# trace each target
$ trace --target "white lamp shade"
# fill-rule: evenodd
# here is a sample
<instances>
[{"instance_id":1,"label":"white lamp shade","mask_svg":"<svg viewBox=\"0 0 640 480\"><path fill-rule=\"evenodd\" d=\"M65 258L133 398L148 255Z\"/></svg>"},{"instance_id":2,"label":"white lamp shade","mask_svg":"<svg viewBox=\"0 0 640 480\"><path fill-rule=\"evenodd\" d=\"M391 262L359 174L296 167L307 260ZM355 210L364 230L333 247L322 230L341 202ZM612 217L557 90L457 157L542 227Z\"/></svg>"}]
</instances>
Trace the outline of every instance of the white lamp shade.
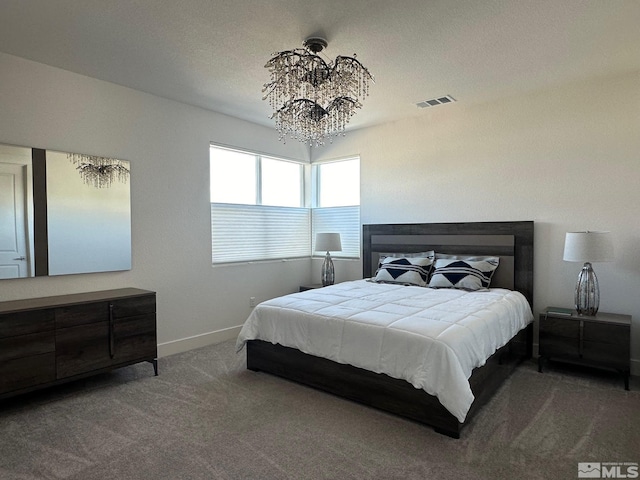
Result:
<instances>
[{"instance_id":1,"label":"white lamp shade","mask_svg":"<svg viewBox=\"0 0 640 480\"><path fill-rule=\"evenodd\" d=\"M315 250L328 252L333 251L341 251L341 239L339 233L316 233L316 241Z\"/></svg>"},{"instance_id":2,"label":"white lamp shade","mask_svg":"<svg viewBox=\"0 0 640 480\"><path fill-rule=\"evenodd\" d=\"M589 231L585 232L566 232L563 260L574 262L603 262L612 261L614 257L610 232L604 232Z\"/></svg>"}]
</instances>

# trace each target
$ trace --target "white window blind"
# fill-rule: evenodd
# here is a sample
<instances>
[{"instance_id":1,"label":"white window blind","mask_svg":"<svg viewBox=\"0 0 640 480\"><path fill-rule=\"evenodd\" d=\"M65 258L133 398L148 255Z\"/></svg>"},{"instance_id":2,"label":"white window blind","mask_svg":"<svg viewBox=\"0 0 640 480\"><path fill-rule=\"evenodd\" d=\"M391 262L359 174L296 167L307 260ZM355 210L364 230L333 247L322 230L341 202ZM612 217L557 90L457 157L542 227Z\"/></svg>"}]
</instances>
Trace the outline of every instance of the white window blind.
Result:
<instances>
[{"instance_id":1,"label":"white window blind","mask_svg":"<svg viewBox=\"0 0 640 480\"><path fill-rule=\"evenodd\" d=\"M311 248L310 229L310 209L301 207L276 207L272 206L211 203L212 244L212 260L214 264L262 260L308 257Z\"/></svg>"},{"instance_id":2,"label":"white window blind","mask_svg":"<svg viewBox=\"0 0 640 480\"><path fill-rule=\"evenodd\" d=\"M313 254L318 255L325 252L315 252L315 234L325 232L338 232L341 236L342 252L331 252L331 257L341 257L360 258L360 252L361 237L360 226L360 206L343 206L341 207L334 207L316 208L312 209L312 224Z\"/></svg>"}]
</instances>

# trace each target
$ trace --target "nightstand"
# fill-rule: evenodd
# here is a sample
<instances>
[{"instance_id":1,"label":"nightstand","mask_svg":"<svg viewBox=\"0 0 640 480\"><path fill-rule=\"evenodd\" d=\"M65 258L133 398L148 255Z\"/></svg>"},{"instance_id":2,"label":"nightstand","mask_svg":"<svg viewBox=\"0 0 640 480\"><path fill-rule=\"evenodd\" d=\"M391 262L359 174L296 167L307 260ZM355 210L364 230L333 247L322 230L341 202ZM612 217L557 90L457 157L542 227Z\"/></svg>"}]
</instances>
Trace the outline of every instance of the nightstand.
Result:
<instances>
[{"instance_id":1,"label":"nightstand","mask_svg":"<svg viewBox=\"0 0 640 480\"><path fill-rule=\"evenodd\" d=\"M303 292L309 290L320 288L324 288L322 284L309 284L307 285L303 285L299 287L299 292Z\"/></svg>"},{"instance_id":2,"label":"nightstand","mask_svg":"<svg viewBox=\"0 0 640 480\"><path fill-rule=\"evenodd\" d=\"M554 307L549 307L539 316L539 347L538 370L542 372L544 362L551 360L607 369L615 370L623 375L625 388L629 391L630 359L630 344L631 316L627 315L598 312L595 316L579 315L575 311Z\"/></svg>"}]
</instances>

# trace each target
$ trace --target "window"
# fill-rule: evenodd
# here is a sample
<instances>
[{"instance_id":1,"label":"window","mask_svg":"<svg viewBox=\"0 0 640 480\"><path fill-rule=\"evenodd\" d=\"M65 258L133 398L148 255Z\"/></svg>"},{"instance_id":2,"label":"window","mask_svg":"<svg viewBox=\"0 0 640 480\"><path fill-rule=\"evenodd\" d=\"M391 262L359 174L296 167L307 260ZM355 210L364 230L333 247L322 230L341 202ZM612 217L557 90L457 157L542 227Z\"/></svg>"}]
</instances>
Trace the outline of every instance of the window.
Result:
<instances>
[{"instance_id":1,"label":"window","mask_svg":"<svg viewBox=\"0 0 640 480\"><path fill-rule=\"evenodd\" d=\"M315 164L317 183L317 207L323 207L350 206L360 205L360 170L359 159L345 159L347 160Z\"/></svg>"},{"instance_id":2,"label":"window","mask_svg":"<svg viewBox=\"0 0 640 480\"><path fill-rule=\"evenodd\" d=\"M247 153L218 148L212 146L210 154L211 200L212 203L255 204L257 196L256 179L256 169L257 163L256 156Z\"/></svg>"},{"instance_id":3,"label":"window","mask_svg":"<svg viewBox=\"0 0 640 480\"><path fill-rule=\"evenodd\" d=\"M247 261L303 257L308 257L311 246L309 209L304 206L304 164L211 145L210 152L212 251L213 264Z\"/></svg>"},{"instance_id":4,"label":"window","mask_svg":"<svg viewBox=\"0 0 640 480\"><path fill-rule=\"evenodd\" d=\"M261 156L249 153L211 146L210 172L211 178L211 203L223 203L301 207L302 203L303 165L295 162Z\"/></svg>"},{"instance_id":5,"label":"window","mask_svg":"<svg viewBox=\"0 0 640 480\"><path fill-rule=\"evenodd\" d=\"M261 180L262 189L261 204L268 205L294 207L299 207L303 206L303 165L271 158L262 158L261 165Z\"/></svg>"},{"instance_id":6,"label":"window","mask_svg":"<svg viewBox=\"0 0 640 480\"><path fill-rule=\"evenodd\" d=\"M318 163L310 167L304 163L213 145L210 149L210 186L212 246L212 264L305 257L323 252L314 252L312 243L316 232L337 232L341 234L342 252L332 252L332 256L360 258L360 158L354 158ZM305 205L305 178L311 178L311 205ZM311 169L311 176L305 175L305 168Z\"/></svg>"},{"instance_id":7,"label":"window","mask_svg":"<svg viewBox=\"0 0 640 480\"><path fill-rule=\"evenodd\" d=\"M349 159L313 164L313 175L315 186L315 204L312 210L312 240L315 244L315 232L339 232L341 235L342 251L330 253L335 257L343 257L360 258L361 235L360 214L360 163L359 158L347 158Z\"/></svg>"}]
</instances>

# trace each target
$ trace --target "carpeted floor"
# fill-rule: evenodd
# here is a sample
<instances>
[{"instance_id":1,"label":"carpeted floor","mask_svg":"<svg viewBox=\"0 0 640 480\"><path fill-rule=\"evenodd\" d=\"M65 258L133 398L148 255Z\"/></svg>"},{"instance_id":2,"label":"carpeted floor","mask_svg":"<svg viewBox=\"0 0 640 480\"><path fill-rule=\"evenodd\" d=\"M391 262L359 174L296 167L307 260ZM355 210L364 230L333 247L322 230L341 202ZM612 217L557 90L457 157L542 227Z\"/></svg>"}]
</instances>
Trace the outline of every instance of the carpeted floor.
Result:
<instances>
[{"instance_id":1,"label":"carpeted floor","mask_svg":"<svg viewBox=\"0 0 640 480\"><path fill-rule=\"evenodd\" d=\"M146 480L176 479L492 479L577 479L578 462L640 462L640 382L634 377L631 392L625 392L619 378L554 367L540 375L533 362L521 365L457 440L437 434L427 427L265 374L245 370L244 352L236 356L233 341L160 359L160 376L154 378L151 364L140 364L82 381L0 402L0 479Z\"/></svg>"}]
</instances>

